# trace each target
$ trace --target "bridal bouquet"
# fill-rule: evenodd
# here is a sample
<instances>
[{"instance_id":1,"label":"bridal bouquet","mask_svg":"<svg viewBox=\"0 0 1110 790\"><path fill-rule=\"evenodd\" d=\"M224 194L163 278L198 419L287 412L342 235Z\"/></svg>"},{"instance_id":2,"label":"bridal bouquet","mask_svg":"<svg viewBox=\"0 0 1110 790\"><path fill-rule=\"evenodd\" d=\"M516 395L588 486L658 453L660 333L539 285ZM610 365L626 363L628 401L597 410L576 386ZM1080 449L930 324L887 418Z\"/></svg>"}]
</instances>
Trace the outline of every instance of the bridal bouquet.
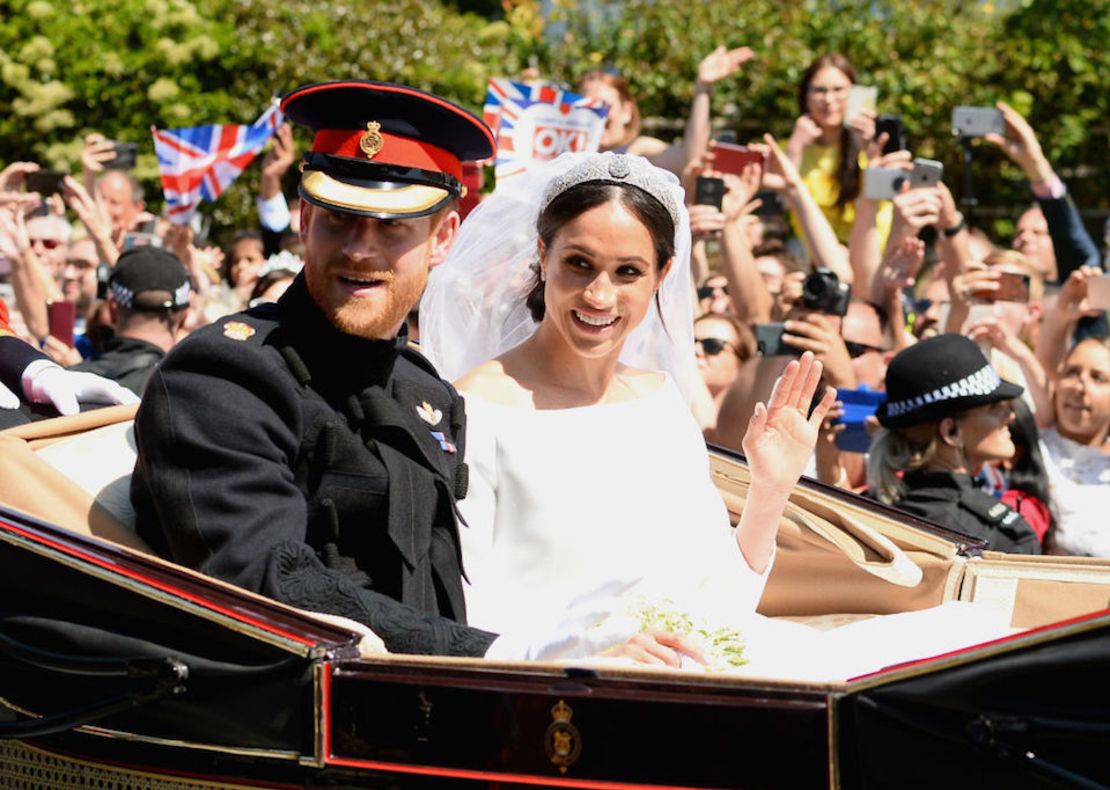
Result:
<instances>
[{"instance_id":1,"label":"bridal bouquet","mask_svg":"<svg viewBox=\"0 0 1110 790\"><path fill-rule=\"evenodd\" d=\"M679 609L671 599L666 598L654 603L641 599L633 603L629 614L639 621L641 629L659 629L686 636L698 638L704 645L704 650L709 663L707 671L722 671L744 665L748 662L744 655L745 644L735 626L715 627L704 618L695 619L688 613Z\"/></svg>"}]
</instances>

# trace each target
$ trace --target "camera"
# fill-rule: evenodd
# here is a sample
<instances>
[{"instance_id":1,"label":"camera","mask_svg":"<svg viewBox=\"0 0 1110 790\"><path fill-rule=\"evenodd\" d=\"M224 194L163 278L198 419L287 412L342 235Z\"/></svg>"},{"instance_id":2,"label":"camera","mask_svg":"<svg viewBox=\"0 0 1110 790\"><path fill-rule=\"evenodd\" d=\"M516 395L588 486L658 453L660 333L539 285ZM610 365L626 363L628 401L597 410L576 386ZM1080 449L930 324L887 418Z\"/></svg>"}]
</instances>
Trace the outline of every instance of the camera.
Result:
<instances>
[{"instance_id":1,"label":"camera","mask_svg":"<svg viewBox=\"0 0 1110 790\"><path fill-rule=\"evenodd\" d=\"M836 273L824 268L818 268L803 280L802 292L803 303L806 308L832 315L843 316L847 314L851 291L849 284L841 283Z\"/></svg>"},{"instance_id":2,"label":"camera","mask_svg":"<svg viewBox=\"0 0 1110 790\"><path fill-rule=\"evenodd\" d=\"M112 169L119 169L123 170L132 169L136 166L138 149L138 144L129 142L113 142L113 149L116 157L110 160L105 163L105 167Z\"/></svg>"}]
</instances>

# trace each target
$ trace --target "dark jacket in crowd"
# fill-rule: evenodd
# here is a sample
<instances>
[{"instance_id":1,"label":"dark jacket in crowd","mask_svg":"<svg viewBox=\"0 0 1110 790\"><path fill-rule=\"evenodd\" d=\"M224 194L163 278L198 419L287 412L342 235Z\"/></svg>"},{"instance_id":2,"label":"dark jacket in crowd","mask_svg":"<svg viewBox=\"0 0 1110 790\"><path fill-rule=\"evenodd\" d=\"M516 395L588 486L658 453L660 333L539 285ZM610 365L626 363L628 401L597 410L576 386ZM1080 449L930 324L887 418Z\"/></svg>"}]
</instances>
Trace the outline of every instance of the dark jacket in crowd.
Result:
<instances>
[{"instance_id":1,"label":"dark jacket in crowd","mask_svg":"<svg viewBox=\"0 0 1110 790\"><path fill-rule=\"evenodd\" d=\"M164 359L166 353L162 348L141 339L113 336L106 344L103 352L99 357L82 362L69 368L69 370L90 372L115 381L129 389L137 395L142 396L147 383L156 366Z\"/></svg>"},{"instance_id":2,"label":"dark jacket in crowd","mask_svg":"<svg viewBox=\"0 0 1110 790\"><path fill-rule=\"evenodd\" d=\"M162 554L187 565L297 607L343 615L370 625L392 652L481 656L496 635L466 627L456 503L466 492L466 468L463 462L463 400L402 337L392 341L366 340L339 332L313 303L301 275L279 302L222 319L196 332L175 347L153 375L136 419L138 459L131 487L140 535Z\"/></svg>"},{"instance_id":3,"label":"dark jacket in crowd","mask_svg":"<svg viewBox=\"0 0 1110 790\"><path fill-rule=\"evenodd\" d=\"M1039 540L1031 526L1012 508L984 491L967 474L916 471L906 473L903 479L906 490L904 497L895 504L897 508L925 518L947 528L988 541L991 550L1013 553L1037 554L1041 552Z\"/></svg>"},{"instance_id":4,"label":"dark jacket in crowd","mask_svg":"<svg viewBox=\"0 0 1110 790\"><path fill-rule=\"evenodd\" d=\"M1102 261L1097 248L1084 226L1080 215L1069 194L1059 198L1038 198L1037 201L1045 217L1057 262L1058 282L1063 283L1074 270L1084 266L1102 267ZM1085 316L1080 318L1075 331L1075 341L1088 337L1106 337L1110 332L1106 314L1095 316Z\"/></svg>"}]
</instances>

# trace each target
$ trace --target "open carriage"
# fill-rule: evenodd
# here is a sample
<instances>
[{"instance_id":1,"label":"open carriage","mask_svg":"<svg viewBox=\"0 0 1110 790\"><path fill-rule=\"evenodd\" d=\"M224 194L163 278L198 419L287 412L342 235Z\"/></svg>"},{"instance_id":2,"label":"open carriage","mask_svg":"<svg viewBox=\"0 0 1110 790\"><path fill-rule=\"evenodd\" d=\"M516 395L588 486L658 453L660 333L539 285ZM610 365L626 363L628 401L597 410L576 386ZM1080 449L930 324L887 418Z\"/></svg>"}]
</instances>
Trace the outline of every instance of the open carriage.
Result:
<instances>
[{"instance_id":1,"label":"open carriage","mask_svg":"<svg viewBox=\"0 0 1110 790\"><path fill-rule=\"evenodd\" d=\"M987 553L980 542L810 480L799 485L780 530L778 557L760 608L765 615L826 628L894 613L927 610L947 601L974 601L1006 619L1008 634L985 643L925 649L908 661L844 677L659 671L607 664L511 662L391 655L359 624L293 609L153 557L127 527L130 409L123 407L33 424L0 436L0 787L98 788L547 786L586 788L1110 787L1110 684L1110 561ZM742 458L714 451L715 480L735 518L742 507L748 479ZM821 656L801 656L800 665L820 668Z\"/></svg>"}]
</instances>

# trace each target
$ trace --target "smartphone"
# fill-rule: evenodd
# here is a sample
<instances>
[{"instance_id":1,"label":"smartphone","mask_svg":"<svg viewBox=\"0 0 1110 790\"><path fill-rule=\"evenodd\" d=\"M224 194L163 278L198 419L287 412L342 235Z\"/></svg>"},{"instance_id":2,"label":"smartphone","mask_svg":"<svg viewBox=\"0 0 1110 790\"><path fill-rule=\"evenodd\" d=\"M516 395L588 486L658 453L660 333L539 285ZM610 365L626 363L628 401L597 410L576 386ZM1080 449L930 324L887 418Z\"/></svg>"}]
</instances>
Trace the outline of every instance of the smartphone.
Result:
<instances>
[{"instance_id":1,"label":"smartphone","mask_svg":"<svg viewBox=\"0 0 1110 790\"><path fill-rule=\"evenodd\" d=\"M26 177L26 188L28 192L36 192L45 197L52 194L61 194L64 188L65 172L39 170L35 172L28 173Z\"/></svg>"},{"instance_id":2,"label":"smartphone","mask_svg":"<svg viewBox=\"0 0 1110 790\"><path fill-rule=\"evenodd\" d=\"M942 162L921 158L915 158L913 162L913 169L910 176L911 180L911 188L934 187L942 180L944 170Z\"/></svg>"},{"instance_id":3,"label":"smartphone","mask_svg":"<svg viewBox=\"0 0 1110 790\"><path fill-rule=\"evenodd\" d=\"M712 177L700 176L696 178L695 205L714 205L719 211L722 207L725 185L723 179Z\"/></svg>"},{"instance_id":4,"label":"smartphone","mask_svg":"<svg viewBox=\"0 0 1110 790\"><path fill-rule=\"evenodd\" d=\"M878 407L886 398L885 393L864 389L851 389L837 388L837 399L843 403L843 415L836 422L846 425L844 430L836 434L835 443L840 450L849 452L864 453L868 452L871 438L866 429L866 421L868 417L874 415Z\"/></svg>"},{"instance_id":5,"label":"smartphone","mask_svg":"<svg viewBox=\"0 0 1110 790\"><path fill-rule=\"evenodd\" d=\"M138 144L129 142L117 142L112 143L115 154L115 158L104 163L105 167L113 169L133 169L136 165Z\"/></svg>"},{"instance_id":6,"label":"smartphone","mask_svg":"<svg viewBox=\"0 0 1110 790\"><path fill-rule=\"evenodd\" d=\"M714 158L713 163L713 169L722 172L734 174L738 176L742 174L745 167L750 164L756 164L762 172L763 164L763 155L758 151L752 150L744 146L721 142L717 141L713 147Z\"/></svg>"},{"instance_id":7,"label":"smartphone","mask_svg":"<svg viewBox=\"0 0 1110 790\"><path fill-rule=\"evenodd\" d=\"M871 168L864 171L864 197L874 200L889 200L901 192L903 183L909 183L912 188L935 186L940 181L943 174L943 166L940 162L920 158L914 160L913 169L909 171L899 168Z\"/></svg>"},{"instance_id":8,"label":"smartphone","mask_svg":"<svg viewBox=\"0 0 1110 790\"><path fill-rule=\"evenodd\" d=\"M783 321L774 323L760 324L755 324L757 347L758 353L762 356L792 356L801 357L803 350L784 343L782 339L785 330Z\"/></svg>"},{"instance_id":9,"label":"smartphone","mask_svg":"<svg viewBox=\"0 0 1110 790\"><path fill-rule=\"evenodd\" d=\"M1105 310L1110 309L1110 274L1104 274L1100 276L1087 279L1087 300L1091 307Z\"/></svg>"},{"instance_id":10,"label":"smartphone","mask_svg":"<svg viewBox=\"0 0 1110 790\"><path fill-rule=\"evenodd\" d=\"M900 168L869 168L864 171L864 187L863 191L864 197L873 200L889 200L901 192L902 186L911 176L911 171Z\"/></svg>"},{"instance_id":11,"label":"smartphone","mask_svg":"<svg viewBox=\"0 0 1110 790\"><path fill-rule=\"evenodd\" d=\"M74 344L74 330L76 314L76 303L61 300L49 302L47 306L48 314L48 333L71 348Z\"/></svg>"},{"instance_id":12,"label":"smartphone","mask_svg":"<svg viewBox=\"0 0 1110 790\"><path fill-rule=\"evenodd\" d=\"M786 208L784 202L778 194L772 191L765 191L757 192L755 198L761 200L761 205L755 211L755 215L760 217L781 216L785 214Z\"/></svg>"},{"instance_id":13,"label":"smartphone","mask_svg":"<svg viewBox=\"0 0 1110 790\"><path fill-rule=\"evenodd\" d=\"M999 287L995 290L974 290L970 292L973 297L987 301L1002 301L1028 303L1030 296L1030 279L1029 275L1013 272L999 272L997 283Z\"/></svg>"},{"instance_id":14,"label":"smartphone","mask_svg":"<svg viewBox=\"0 0 1110 790\"><path fill-rule=\"evenodd\" d=\"M122 249L127 250L137 247L145 246L162 247L162 238L153 233L137 232L132 232L125 235L123 242Z\"/></svg>"},{"instance_id":15,"label":"smartphone","mask_svg":"<svg viewBox=\"0 0 1110 790\"><path fill-rule=\"evenodd\" d=\"M876 119L875 133L877 138L884 132L889 136L882 150L883 155L907 149L904 126L900 115L896 114L879 114Z\"/></svg>"},{"instance_id":16,"label":"smartphone","mask_svg":"<svg viewBox=\"0 0 1110 790\"><path fill-rule=\"evenodd\" d=\"M849 89L844 116L844 121L848 122L865 111L876 112L878 88L874 86L852 85Z\"/></svg>"},{"instance_id":17,"label":"smartphone","mask_svg":"<svg viewBox=\"0 0 1110 790\"><path fill-rule=\"evenodd\" d=\"M961 137L980 137L990 133L1005 135L1005 125L1001 112L995 107L959 106L952 110L952 123L953 135Z\"/></svg>"}]
</instances>

